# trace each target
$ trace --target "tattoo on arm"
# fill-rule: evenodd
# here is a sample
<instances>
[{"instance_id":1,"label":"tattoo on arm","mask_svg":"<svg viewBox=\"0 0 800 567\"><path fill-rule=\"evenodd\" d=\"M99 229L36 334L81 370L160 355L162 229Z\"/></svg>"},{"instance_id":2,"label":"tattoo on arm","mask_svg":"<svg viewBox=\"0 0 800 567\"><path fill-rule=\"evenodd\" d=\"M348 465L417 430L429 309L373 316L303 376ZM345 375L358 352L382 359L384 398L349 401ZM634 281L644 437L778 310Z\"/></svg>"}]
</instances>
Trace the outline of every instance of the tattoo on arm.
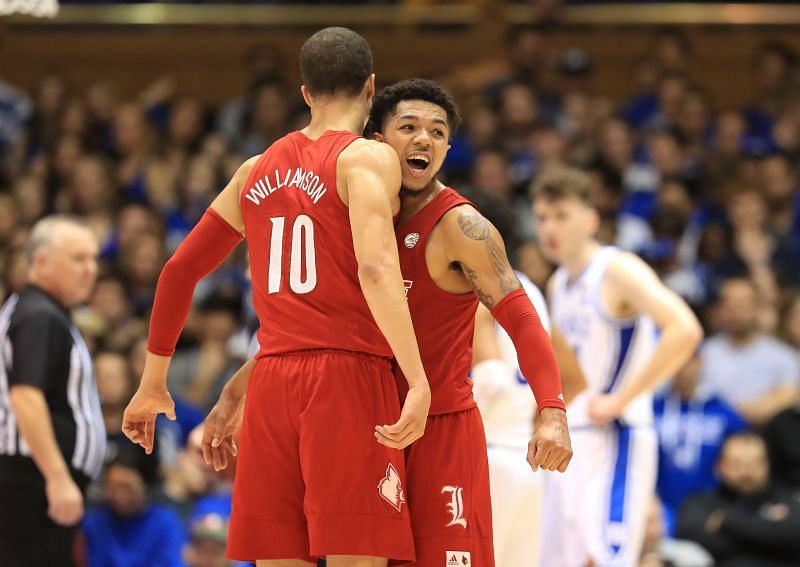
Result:
<instances>
[{"instance_id":1,"label":"tattoo on arm","mask_svg":"<svg viewBox=\"0 0 800 567\"><path fill-rule=\"evenodd\" d=\"M490 235L490 229L488 223L480 216L471 212L461 212L458 217L458 223L463 233L471 239L474 240L486 240Z\"/></svg>"},{"instance_id":2,"label":"tattoo on arm","mask_svg":"<svg viewBox=\"0 0 800 567\"><path fill-rule=\"evenodd\" d=\"M509 263L504 249L493 240L489 238L486 242L487 249L492 267L499 280L501 293L505 295L522 287L517 276L513 269Z\"/></svg>"},{"instance_id":3,"label":"tattoo on arm","mask_svg":"<svg viewBox=\"0 0 800 567\"><path fill-rule=\"evenodd\" d=\"M473 290L476 296L485 306L491 310L494 306L495 302L493 298L482 290L476 285L477 275L475 271L461 261L459 265L466 278Z\"/></svg>"},{"instance_id":4,"label":"tattoo on arm","mask_svg":"<svg viewBox=\"0 0 800 567\"><path fill-rule=\"evenodd\" d=\"M486 250L494 273L497 277L502 296L503 296L522 287L513 269L509 263L504 249L491 236L490 224L481 215L471 212L461 212L458 217L458 224L464 234L472 240L485 242ZM463 262L459 262L462 271L479 299L490 310L496 303L495 299L477 287L476 282L478 278L478 274Z\"/></svg>"}]
</instances>

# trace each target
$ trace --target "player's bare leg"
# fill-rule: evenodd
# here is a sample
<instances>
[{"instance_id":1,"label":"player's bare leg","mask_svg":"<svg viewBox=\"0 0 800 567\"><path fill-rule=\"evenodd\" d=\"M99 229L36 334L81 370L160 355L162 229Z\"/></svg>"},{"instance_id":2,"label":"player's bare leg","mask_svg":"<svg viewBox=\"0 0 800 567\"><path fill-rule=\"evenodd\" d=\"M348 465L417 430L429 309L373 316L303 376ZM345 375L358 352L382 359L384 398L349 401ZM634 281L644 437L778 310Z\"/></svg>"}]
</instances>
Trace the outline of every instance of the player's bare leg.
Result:
<instances>
[{"instance_id":1,"label":"player's bare leg","mask_svg":"<svg viewBox=\"0 0 800 567\"><path fill-rule=\"evenodd\" d=\"M327 567L386 567L388 562L386 558L373 557L367 556L356 556L332 555L327 557Z\"/></svg>"},{"instance_id":2,"label":"player's bare leg","mask_svg":"<svg viewBox=\"0 0 800 567\"><path fill-rule=\"evenodd\" d=\"M260 560L256 561L256 567L302 567L315 566L315 563L312 563L301 560L290 560Z\"/></svg>"}]
</instances>

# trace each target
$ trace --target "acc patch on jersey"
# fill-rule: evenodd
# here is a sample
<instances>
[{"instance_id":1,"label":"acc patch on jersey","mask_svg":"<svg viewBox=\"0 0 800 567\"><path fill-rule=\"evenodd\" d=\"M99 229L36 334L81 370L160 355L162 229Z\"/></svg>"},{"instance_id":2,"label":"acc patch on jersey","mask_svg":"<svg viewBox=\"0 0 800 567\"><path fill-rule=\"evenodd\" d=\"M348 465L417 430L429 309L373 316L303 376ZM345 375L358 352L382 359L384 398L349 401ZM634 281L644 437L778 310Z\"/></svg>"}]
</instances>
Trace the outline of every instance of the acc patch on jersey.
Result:
<instances>
[{"instance_id":1,"label":"acc patch on jersey","mask_svg":"<svg viewBox=\"0 0 800 567\"><path fill-rule=\"evenodd\" d=\"M462 551L446 551L446 562L445 567L471 567L471 557L470 552Z\"/></svg>"},{"instance_id":2,"label":"acc patch on jersey","mask_svg":"<svg viewBox=\"0 0 800 567\"><path fill-rule=\"evenodd\" d=\"M415 247L418 242L420 238L419 233L410 233L404 238L404 243L407 248L411 248Z\"/></svg>"}]
</instances>

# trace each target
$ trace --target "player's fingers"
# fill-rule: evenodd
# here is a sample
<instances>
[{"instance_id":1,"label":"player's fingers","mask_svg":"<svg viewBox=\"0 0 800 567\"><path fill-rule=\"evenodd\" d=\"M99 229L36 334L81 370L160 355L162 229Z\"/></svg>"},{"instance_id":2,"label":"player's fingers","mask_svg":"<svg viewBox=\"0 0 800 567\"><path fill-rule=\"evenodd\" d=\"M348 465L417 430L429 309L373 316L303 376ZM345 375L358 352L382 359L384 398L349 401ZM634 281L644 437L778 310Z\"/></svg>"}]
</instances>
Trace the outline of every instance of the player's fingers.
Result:
<instances>
[{"instance_id":1,"label":"player's fingers","mask_svg":"<svg viewBox=\"0 0 800 567\"><path fill-rule=\"evenodd\" d=\"M567 469L570 462L572 458L572 453L568 452L558 465L557 470L562 473L564 473Z\"/></svg>"},{"instance_id":2,"label":"player's fingers","mask_svg":"<svg viewBox=\"0 0 800 567\"><path fill-rule=\"evenodd\" d=\"M536 459L536 444L530 441L528 447L527 459L526 459L530 466L533 472L538 472L538 465Z\"/></svg>"},{"instance_id":3,"label":"player's fingers","mask_svg":"<svg viewBox=\"0 0 800 567\"><path fill-rule=\"evenodd\" d=\"M225 444L224 445L225 449L232 457L236 457L238 453L238 448L235 441L231 438L225 440Z\"/></svg>"},{"instance_id":4,"label":"player's fingers","mask_svg":"<svg viewBox=\"0 0 800 567\"><path fill-rule=\"evenodd\" d=\"M401 449L400 444L395 441L384 436L378 432L376 432L375 435L377 442L385 446L396 449Z\"/></svg>"},{"instance_id":5,"label":"player's fingers","mask_svg":"<svg viewBox=\"0 0 800 567\"><path fill-rule=\"evenodd\" d=\"M210 444L203 441L201 445L201 448L204 461L209 466L213 465L212 449Z\"/></svg>"},{"instance_id":6,"label":"player's fingers","mask_svg":"<svg viewBox=\"0 0 800 567\"><path fill-rule=\"evenodd\" d=\"M411 420L407 417L401 415L400 419L396 423L389 425L377 426L376 429L385 435L395 435L402 434L411 424Z\"/></svg>"},{"instance_id":7,"label":"player's fingers","mask_svg":"<svg viewBox=\"0 0 800 567\"><path fill-rule=\"evenodd\" d=\"M422 436L416 432L412 431L407 431L402 437L394 440L399 446L399 448L404 449Z\"/></svg>"},{"instance_id":8,"label":"player's fingers","mask_svg":"<svg viewBox=\"0 0 800 567\"><path fill-rule=\"evenodd\" d=\"M215 416L212 422L211 435L212 438L211 443L211 447L218 448L222 444L224 437L225 424L220 416Z\"/></svg>"},{"instance_id":9,"label":"player's fingers","mask_svg":"<svg viewBox=\"0 0 800 567\"><path fill-rule=\"evenodd\" d=\"M538 465L543 469L548 470L546 467L549 461L550 457L550 448L548 443L544 440L539 440L536 446L536 453L535 460Z\"/></svg>"},{"instance_id":10,"label":"player's fingers","mask_svg":"<svg viewBox=\"0 0 800 567\"><path fill-rule=\"evenodd\" d=\"M153 450L154 439L155 419L147 419L144 423L144 444L143 446L147 454L151 454Z\"/></svg>"},{"instance_id":11,"label":"player's fingers","mask_svg":"<svg viewBox=\"0 0 800 567\"><path fill-rule=\"evenodd\" d=\"M213 462L214 470L218 471L223 469L224 452L218 448L213 448L212 450L213 458Z\"/></svg>"}]
</instances>

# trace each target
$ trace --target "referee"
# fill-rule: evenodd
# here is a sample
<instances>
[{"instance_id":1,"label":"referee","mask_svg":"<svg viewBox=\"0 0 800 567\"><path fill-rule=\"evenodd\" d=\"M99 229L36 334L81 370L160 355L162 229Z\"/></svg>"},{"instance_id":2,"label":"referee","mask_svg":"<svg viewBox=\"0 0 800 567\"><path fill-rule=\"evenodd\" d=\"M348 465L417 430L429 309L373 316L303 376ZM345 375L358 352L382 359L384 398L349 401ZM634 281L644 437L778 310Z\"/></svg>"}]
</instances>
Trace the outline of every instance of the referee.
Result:
<instances>
[{"instance_id":1,"label":"referee","mask_svg":"<svg viewBox=\"0 0 800 567\"><path fill-rule=\"evenodd\" d=\"M83 493L89 481L100 473L105 451L105 434L90 354L80 334L71 322L69 309L87 300L96 280L98 245L93 235L79 219L53 215L39 221L30 234L27 249L29 263L28 286L9 298L0 310L0 567L57 567L73 565L72 550L76 525L83 517Z\"/></svg>"}]
</instances>

